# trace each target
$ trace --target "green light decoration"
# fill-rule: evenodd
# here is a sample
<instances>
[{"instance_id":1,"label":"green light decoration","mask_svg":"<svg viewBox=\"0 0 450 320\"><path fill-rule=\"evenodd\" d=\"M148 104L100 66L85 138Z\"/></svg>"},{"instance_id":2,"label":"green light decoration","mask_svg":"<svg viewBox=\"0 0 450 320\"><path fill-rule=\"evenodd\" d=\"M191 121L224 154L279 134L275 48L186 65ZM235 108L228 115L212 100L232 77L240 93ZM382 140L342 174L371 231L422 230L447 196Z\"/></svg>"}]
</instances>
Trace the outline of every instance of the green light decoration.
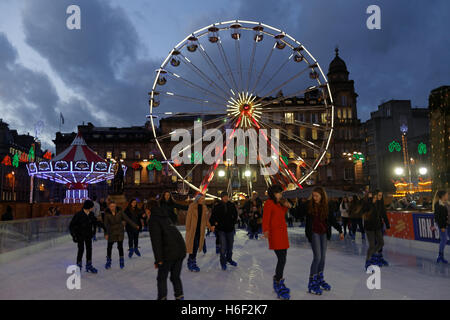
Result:
<instances>
[{"instance_id":1,"label":"green light decoration","mask_svg":"<svg viewBox=\"0 0 450 320\"><path fill-rule=\"evenodd\" d=\"M418 146L418 153L421 155L425 155L427 153L427 149L426 144L425 145L422 141Z\"/></svg>"},{"instance_id":2,"label":"green light decoration","mask_svg":"<svg viewBox=\"0 0 450 320\"><path fill-rule=\"evenodd\" d=\"M353 162L356 163L357 161L361 161L362 163L362 165L365 161L365 158L363 154L353 154Z\"/></svg>"},{"instance_id":3,"label":"green light decoration","mask_svg":"<svg viewBox=\"0 0 450 320\"><path fill-rule=\"evenodd\" d=\"M401 151L401 147L399 143L395 140L391 142L388 147L389 151L392 152L395 150L395 151L399 152Z\"/></svg>"},{"instance_id":4,"label":"green light decoration","mask_svg":"<svg viewBox=\"0 0 450 320\"><path fill-rule=\"evenodd\" d=\"M193 152L195 153L191 153L191 157L190 158L191 164L198 163L200 162L200 164L203 160L202 154L199 152ZM200 161L197 161L198 160Z\"/></svg>"},{"instance_id":5,"label":"green light decoration","mask_svg":"<svg viewBox=\"0 0 450 320\"><path fill-rule=\"evenodd\" d=\"M18 154L15 154L13 157L12 166L18 168L19 164L19 158Z\"/></svg>"},{"instance_id":6,"label":"green light decoration","mask_svg":"<svg viewBox=\"0 0 450 320\"><path fill-rule=\"evenodd\" d=\"M34 148L32 145L31 147L28 154L28 160L29 162L33 162L35 158L35 155Z\"/></svg>"},{"instance_id":7,"label":"green light decoration","mask_svg":"<svg viewBox=\"0 0 450 320\"><path fill-rule=\"evenodd\" d=\"M235 153L237 157L240 155L242 155L246 157L248 156L248 148L244 146L237 146L235 149Z\"/></svg>"},{"instance_id":8,"label":"green light decoration","mask_svg":"<svg viewBox=\"0 0 450 320\"><path fill-rule=\"evenodd\" d=\"M148 171L150 171L154 169L158 171L161 171L162 169L162 163L155 159L154 160L150 160L149 163L146 168L147 168Z\"/></svg>"},{"instance_id":9,"label":"green light decoration","mask_svg":"<svg viewBox=\"0 0 450 320\"><path fill-rule=\"evenodd\" d=\"M281 157L286 165L288 165L288 159L285 155L281 155Z\"/></svg>"}]
</instances>

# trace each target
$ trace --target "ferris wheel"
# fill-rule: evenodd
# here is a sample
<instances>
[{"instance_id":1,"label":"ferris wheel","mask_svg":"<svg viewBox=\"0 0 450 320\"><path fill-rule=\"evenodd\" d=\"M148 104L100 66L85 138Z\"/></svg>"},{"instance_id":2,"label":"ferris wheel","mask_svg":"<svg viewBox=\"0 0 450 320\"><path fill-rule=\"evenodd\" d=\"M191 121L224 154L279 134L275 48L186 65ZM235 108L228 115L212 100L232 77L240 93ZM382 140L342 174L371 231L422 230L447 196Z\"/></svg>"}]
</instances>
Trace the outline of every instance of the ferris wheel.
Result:
<instances>
[{"instance_id":1,"label":"ferris wheel","mask_svg":"<svg viewBox=\"0 0 450 320\"><path fill-rule=\"evenodd\" d=\"M260 22L234 20L211 24L190 34L173 48L157 70L149 98L151 124L156 143L165 161L182 182L198 192L214 197L207 193L208 185L212 180L218 167L222 163L223 153L217 155L217 160L210 166L200 185L195 185L187 178L202 161L197 161L185 172L181 173L171 157L170 151L164 148L171 139L172 132L160 132L157 128L157 121L165 117L172 116L189 119L196 115L203 115L203 125L224 130L224 151L237 128L279 130L279 152L276 157L279 164L279 172L275 175L264 178L268 185L275 182L300 188L326 159L327 150L333 133L334 115L334 106L328 82L318 62L304 45L282 30ZM293 160L301 164L301 172L294 172L290 164ZM194 125L184 129L194 132ZM267 142L271 144L270 138L266 136ZM192 140L192 151L196 142ZM249 145L250 151L256 146Z\"/></svg>"}]
</instances>

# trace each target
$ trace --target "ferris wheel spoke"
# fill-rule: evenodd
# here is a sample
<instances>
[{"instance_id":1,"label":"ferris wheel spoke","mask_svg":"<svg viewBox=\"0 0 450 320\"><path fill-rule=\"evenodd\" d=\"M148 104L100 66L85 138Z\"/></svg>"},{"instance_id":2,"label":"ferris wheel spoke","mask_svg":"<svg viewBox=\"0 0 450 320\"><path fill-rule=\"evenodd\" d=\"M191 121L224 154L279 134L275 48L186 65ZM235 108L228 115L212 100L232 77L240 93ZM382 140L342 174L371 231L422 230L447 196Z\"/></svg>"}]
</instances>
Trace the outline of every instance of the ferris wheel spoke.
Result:
<instances>
[{"instance_id":1,"label":"ferris wheel spoke","mask_svg":"<svg viewBox=\"0 0 450 320\"><path fill-rule=\"evenodd\" d=\"M261 104L260 107L264 107L271 104L277 103L290 98L295 97L299 95L305 94L305 93L317 90L320 87L316 86L313 86L306 89L304 89L294 92L294 93L287 96L282 96L275 99L270 100L267 102Z\"/></svg>"},{"instance_id":2,"label":"ferris wheel spoke","mask_svg":"<svg viewBox=\"0 0 450 320\"><path fill-rule=\"evenodd\" d=\"M222 121L222 122L227 119L229 119L228 115L223 115L225 116L215 118L202 123L203 126L206 126L212 124L216 122ZM173 134L175 132L170 132L170 133L162 135L157 137L160 140L164 140L162 139L170 138ZM192 126L187 128L182 128L185 130L189 131L193 131L195 127L196 126Z\"/></svg>"},{"instance_id":3,"label":"ferris wheel spoke","mask_svg":"<svg viewBox=\"0 0 450 320\"><path fill-rule=\"evenodd\" d=\"M236 84L232 70L228 61L228 59L225 51L221 43L221 42L220 38L219 41L217 43L222 60L228 72L228 74L236 90L236 95L239 91L239 90Z\"/></svg>"},{"instance_id":4,"label":"ferris wheel spoke","mask_svg":"<svg viewBox=\"0 0 450 320\"><path fill-rule=\"evenodd\" d=\"M253 70L254 58L255 57L257 41L254 41L253 44L252 52L251 54L250 65L248 73L248 79L246 85L246 91L248 92Z\"/></svg>"},{"instance_id":5,"label":"ferris wheel spoke","mask_svg":"<svg viewBox=\"0 0 450 320\"><path fill-rule=\"evenodd\" d=\"M199 75L208 85L212 85L213 86L220 91L221 91L226 95L224 96L228 96L228 93L221 88L218 84L210 78L200 69L191 61L186 57L182 54L180 52L180 55L183 59L181 61Z\"/></svg>"},{"instance_id":6,"label":"ferris wheel spoke","mask_svg":"<svg viewBox=\"0 0 450 320\"><path fill-rule=\"evenodd\" d=\"M239 88L242 92L243 88L243 84L242 71L242 67L240 49L240 41L238 38L236 41L235 39L236 56L238 68L240 82L239 83Z\"/></svg>"},{"instance_id":7,"label":"ferris wheel spoke","mask_svg":"<svg viewBox=\"0 0 450 320\"><path fill-rule=\"evenodd\" d=\"M215 72L216 77L222 81L229 90L231 90L231 93L233 93L232 88L230 85L223 76L217 66L208 54L204 49L202 45L200 45L200 52L202 56L208 64L211 69Z\"/></svg>"},{"instance_id":8,"label":"ferris wheel spoke","mask_svg":"<svg viewBox=\"0 0 450 320\"><path fill-rule=\"evenodd\" d=\"M294 119L293 122L301 127L309 128L311 129L315 129L323 131L328 131L329 129L329 128L316 124L299 121ZM277 119L267 114L264 114L263 117L265 119L273 121L276 121ZM285 122L285 123L283 124L288 125L290 124Z\"/></svg>"},{"instance_id":9,"label":"ferris wheel spoke","mask_svg":"<svg viewBox=\"0 0 450 320\"><path fill-rule=\"evenodd\" d=\"M206 105L215 106L224 109L226 105L222 105L220 102L214 101L204 100L192 97L181 95L171 92L165 92L163 93L166 97L185 101L194 102L201 105Z\"/></svg>"},{"instance_id":10,"label":"ferris wheel spoke","mask_svg":"<svg viewBox=\"0 0 450 320\"><path fill-rule=\"evenodd\" d=\"M267 123L263 121L260 120L258 121L269 128L275 127L281 131L285 136L291 136L292 138L292 140L296 141L307 147L312 148L318 151L321 151L322 148L313 143L298 136L293 133L288 133L287 130L282 127L272 123L270 124Z\"/></svg>"},{"instance_id":11,"label":"ferris wheel spoke","mask_svg":"<svg viewBox=\"0 0 450 320\"><path fill-rule=\"evenodd\" d=\"M277 92L282 88L292 81L296 79L300 76L306 71L310 68L309 66L307 67L296 74L287 80L282 83L282 84L270 91L262 97L258 99L255 103L259 103L260 102L265 98L272 94L273 93Z\"/></svg>"},{"instance_id":12,"label":"ferris wheel spoke","mask_svg":"<svg viewBox=\"0 0 450 320\"><path fill-rule=\"evenodd\" d=\"M239 125L242 120L242 116L240 116L234 124L233 130L230 135L226 140L225 146L222 151L221 153L216 159L215 163L211 167L211 168L208 173L204 178L201 185L200 189L203 194L205 193L210 182L214 176L214 172L215 172L220 162L220 159L222 159L228 147L229 143L234 136L234 134Z\"/></svg>"},{"instance_id":13,"label":"ferris wheel spoke","mask_svg":"<svg viewBox=\"0 0 450 320\"><path fill-rule=\"evenodd\" d=\"M227 98L223 96L220 96L217 94L190 81L179 75L171 72L171 71L166 70L166 72L173 76L171 78L175 80L183 82L183 83L192 88L199 90L208 95L211 96L217 97L217 98L226 100Z\"/></svg>"},{"instance_id":14,"label":"ferris wheel spoke","mask_svg":"<svg viewBox=\"0 0 450 320\"><path fill-rule=\"evenodd\" d=\"M286 169L293 181L302 189L302 187L295 176L292 172L288 167L284 160L280 155L278 151L272 144L265 133L263 132L265 131L260 131L260 133L264 136L265 140L269 143L272 150L274 151L281 162ZM258 122L253 118L251 118L251 120L255 126L256 127L259 129L261 128Z\"/></svg>"},{"instance_id":15,"label":"ferris wheel spoke","mask_svg":"<svg viewBox=\"0 0 450 320\"><path fill-rule=\"evenodd\" d=\"M262 92L267 86L279 73L287 64L291 59L293 56L293 54L292 54L287 58L289 59L285 60L273 74L260 90Z\"/></svg>"},{"instance_id":16,"label":"ferris wheel spoke","mask_svg":"<svg viewBox=\"0 0 450 320\"><path fill-rule=\"evenodd\" d=\"M259 73L256 81L251 91L254 92L261 78L262 74L263 74L274 51L276 44L275 42L267 57L263 66L263 67Z\"/></svg>"}]
</instances>

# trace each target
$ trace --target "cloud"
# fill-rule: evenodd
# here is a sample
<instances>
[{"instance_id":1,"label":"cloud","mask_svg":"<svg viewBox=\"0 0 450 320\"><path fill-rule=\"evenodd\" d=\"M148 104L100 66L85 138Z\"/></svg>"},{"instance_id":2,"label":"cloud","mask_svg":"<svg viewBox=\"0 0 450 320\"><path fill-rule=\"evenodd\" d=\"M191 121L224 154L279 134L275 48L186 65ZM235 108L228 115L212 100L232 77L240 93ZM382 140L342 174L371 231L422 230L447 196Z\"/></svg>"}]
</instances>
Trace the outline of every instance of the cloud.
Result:
<instances>
[{"instance_id":1,"label":"cloud","mask_svg":"<svg viewBox=\"0 0 450 320\"><path fill-rule=\"evenodd\" d=\"M118 7L112 7L109 2L96 0L62 1L43 0L38 2L30 2L23 11L23 23L26 42L43 57L48 60L49 64L68 88L87 101L83 110L85 114L73 114L76 120L96 121L95 125L122 126L133 124L142 124L148 111L147 93L153 79L156 66L152 61L143 60L137 55L143 46L133 25L122 8ZM66 28L66 8L72 4L80 5L81 11L81 30L70 30ZM69 103L61 110L65 115L72 112L66 108L74 106ZM46 17L39 19L35 17Z\"/></svg>"}]
</instances>

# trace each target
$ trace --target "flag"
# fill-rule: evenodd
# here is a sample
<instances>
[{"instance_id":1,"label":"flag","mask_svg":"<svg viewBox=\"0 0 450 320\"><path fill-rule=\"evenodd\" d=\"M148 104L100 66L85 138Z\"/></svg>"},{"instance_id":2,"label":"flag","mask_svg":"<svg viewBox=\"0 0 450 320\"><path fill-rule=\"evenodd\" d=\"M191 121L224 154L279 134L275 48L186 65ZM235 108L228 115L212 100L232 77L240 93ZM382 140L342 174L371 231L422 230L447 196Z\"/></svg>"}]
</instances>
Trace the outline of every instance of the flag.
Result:
<instances>
[{"instance_id":1,"label":"flag","mask_svg":"<svg viewBox=\"0 0 450 320\"><path fill-rule=\"evenodd\" d=\"M60 118L61 124L64 124L64 118L62 112L60 112Z\"/></svg>"}]
</instances>

